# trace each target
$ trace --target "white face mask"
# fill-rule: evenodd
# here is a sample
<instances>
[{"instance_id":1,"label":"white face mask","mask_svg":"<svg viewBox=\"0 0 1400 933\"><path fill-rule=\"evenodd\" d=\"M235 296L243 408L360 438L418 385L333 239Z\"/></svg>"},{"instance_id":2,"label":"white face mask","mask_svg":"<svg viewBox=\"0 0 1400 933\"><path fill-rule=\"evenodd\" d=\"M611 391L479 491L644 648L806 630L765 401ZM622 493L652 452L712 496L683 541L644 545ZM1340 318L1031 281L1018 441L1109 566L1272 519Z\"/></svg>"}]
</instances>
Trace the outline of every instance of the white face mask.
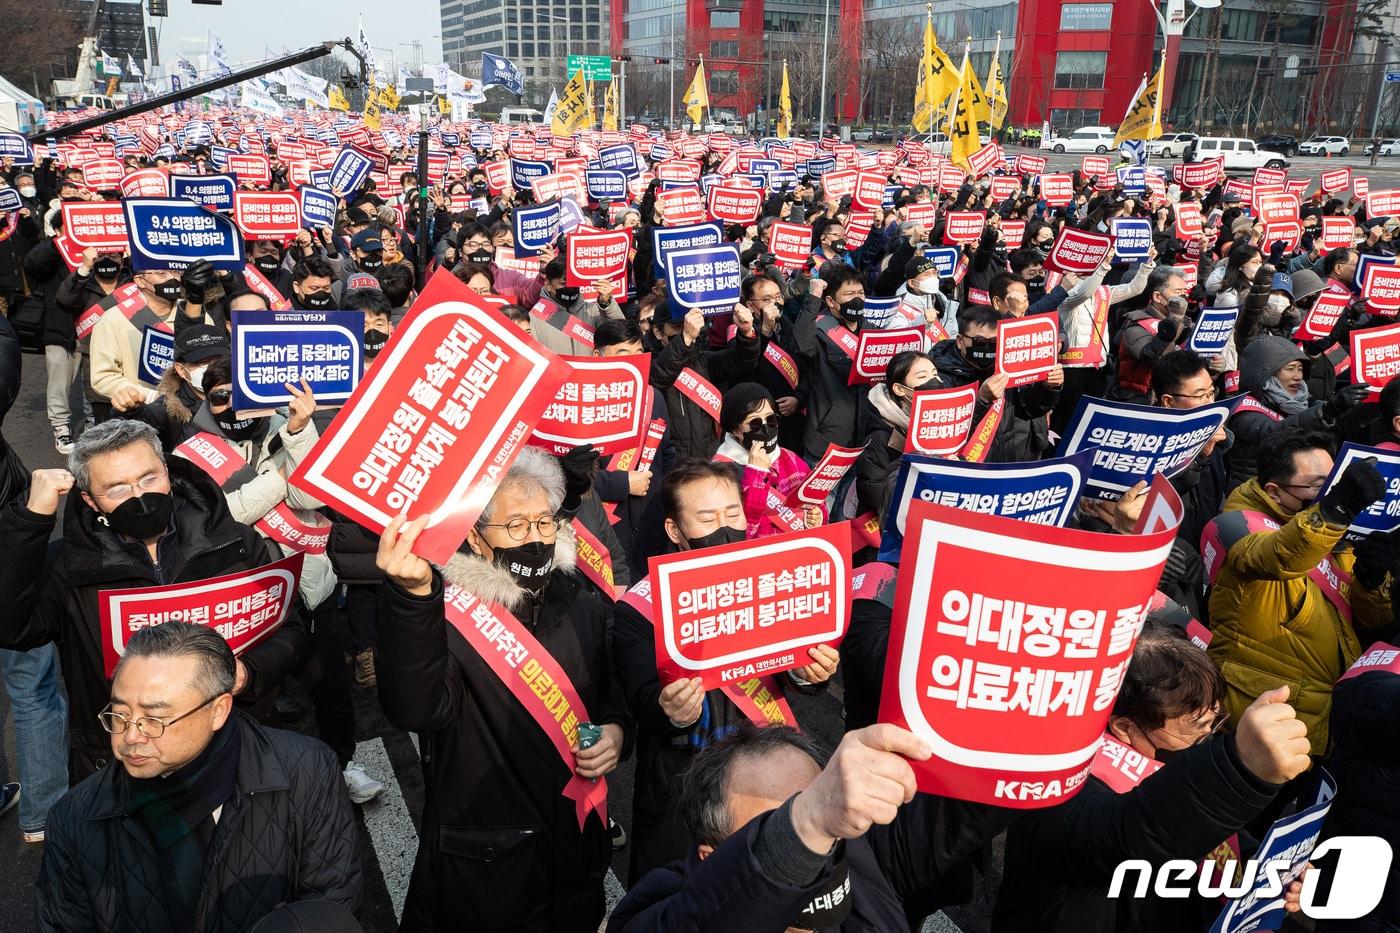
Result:
<instances>
[{"instance_id":1,"label":"white face mask","mask_svg":"<svg viewBox=\"0 0 1400 933\"><path fill-rule=\"evenodd\" d=\"M187 369L188 377L187 381L196 390L202 392L203 377L207 369L207 364Z\"/></svg>"},{"instance_id":2,"label":"white face mask","mask_svg":"<svg viewBox=\"0 0 1400 933\"><path fill-rule=\"evenodd\" d=\"M1276 326L1280 321L1282 316L1288 309L1291 303L1290 299L1284 295L1271 295L1267 301L1267 307L1262 317L1266 326Z\"/></svg>"},{"instance_id":3,"label":"white face mask","mask_svg":"<svg viewBox=\"0 0 1400 933\"><path fill-rule=\"evenodd\" d=\"M21 196L28 199L31 199L37 196L37 189L33 186L21 186L19 189Z\"/></svg>"}]
</instances>

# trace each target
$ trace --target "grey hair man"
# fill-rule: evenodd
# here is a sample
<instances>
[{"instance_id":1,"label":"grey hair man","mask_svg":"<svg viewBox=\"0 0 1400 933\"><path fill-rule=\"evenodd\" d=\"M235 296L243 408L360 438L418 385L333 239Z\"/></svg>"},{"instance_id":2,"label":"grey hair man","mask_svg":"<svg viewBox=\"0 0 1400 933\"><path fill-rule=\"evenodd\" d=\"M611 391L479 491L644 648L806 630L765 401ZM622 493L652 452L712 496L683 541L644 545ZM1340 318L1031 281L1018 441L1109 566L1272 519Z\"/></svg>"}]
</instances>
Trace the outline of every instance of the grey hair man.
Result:
<instances>
[{"instance_id":1,"label":"grey hair man","mask_svg":"<svg viewBox=\"0 0 1400 933\"><path fill-rule=\"evenodd\" d=\"M96 718L109 737L114 764L80 782L52 811L37 891L40 930L180 930L247 929L283 903L326 899L353 909L359 902L361 885L356 825L334 755L318 740L262 726L233 707L236 659L225 640L209 627L183 622L168 622L139 630L130 638L112 684L110 702Z\"/></svg>"},{"instance_id":2,"label":"grey hair man","mask_svg":"<svg viewBox=\"0 0 1400 933\"><path fill-rule=\"evenodd\" d=\"M156 431L145 423L116 419L87 430L75 443L68 470L35 470L27 500L17 500L0 511L0 546L7 559L0 563L0 647L25 650L54 641L58 646L70 707L70 780L76 782L104 766L111 757L108 737L95 718L109 698L103 645L112 644L116 633L103 630L103 594L126 589L188 583L259 567L282 558L277 546L230 516L221 489L204 471L179 457L166 460ZM307 646L307 628L296 606L284 624L243 653L236 661L233 693L257 712L270 705L273 688L301 663ZM50 545L65 495L62 538Z\"/></svg>"}]
</instances>

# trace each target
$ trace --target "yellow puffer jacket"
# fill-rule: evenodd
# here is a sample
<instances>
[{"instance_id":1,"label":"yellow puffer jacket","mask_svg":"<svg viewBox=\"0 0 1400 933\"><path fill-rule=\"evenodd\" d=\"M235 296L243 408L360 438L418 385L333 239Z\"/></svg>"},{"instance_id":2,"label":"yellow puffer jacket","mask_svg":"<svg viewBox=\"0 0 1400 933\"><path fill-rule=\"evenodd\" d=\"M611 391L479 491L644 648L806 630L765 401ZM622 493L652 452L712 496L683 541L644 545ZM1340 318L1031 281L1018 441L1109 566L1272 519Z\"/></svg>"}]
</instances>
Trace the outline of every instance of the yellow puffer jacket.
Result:
<instances>
[{"instance_id":1,"label":"yellow puffer jacket","mask_svg":"<svg viewBox=\"0 0 1400 933\"><path fill-rule=\"evenodd\" d=\"M1235 489L1225 503L1224 512L1243 510L1262 513L1282 525L1277 531L1248 534L1230 547L1215 581L1209 603L1213 637L1208 652L1226 680L1226 707L1233 721L1261 694L1284 684L1290 688L1289 702L1306 725L1314 756L1326 753L1332 689L1338 678L1361 653L1357 633L1307 573L1341 543L1345 528L1326 523L1316 505L1288 518L1254 478ZM1349 546L1332 554L1334 564L1346 575L1341 588L1352 609L1355 626L1376 628L1390 622L1390 578L1375 590L1368 590L1351 580L1354 556Z\"/></svg>"}]
</instances>

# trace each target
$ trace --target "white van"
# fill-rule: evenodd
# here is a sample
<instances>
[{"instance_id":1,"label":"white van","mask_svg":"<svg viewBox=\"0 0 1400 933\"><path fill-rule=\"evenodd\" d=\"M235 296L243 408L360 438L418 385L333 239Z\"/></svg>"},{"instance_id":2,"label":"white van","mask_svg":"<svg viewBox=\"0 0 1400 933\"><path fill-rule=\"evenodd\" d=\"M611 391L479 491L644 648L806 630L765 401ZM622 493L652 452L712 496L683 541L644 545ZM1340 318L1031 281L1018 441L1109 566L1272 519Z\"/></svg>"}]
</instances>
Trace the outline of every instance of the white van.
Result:
<instances>
[{"instance_id":1,"label":"white van","mask_svg":"<svg viewBox=\"0 0 1400 933\"><path fill-rule=\"evenodd\" d=\"M1042 141L1041 148L1048 148L1056 153L1089 153L1106 154L1114 149L1115 131L1107 127L1095 126L1080 128L1067 135L1058 137L1048 141Z\"/></svg>"},{"instance_id":2,"label":"white van","mask_svg":"<svg viewBox=\"0 0 1400 933\"><path fill-rule=\"evenodd\" d=\"M544 123L544 115L541 111L530 108L504 108L500 115L500 123L510 125L525 125L529 124L540 125Z\"/></svg>"},{"instance_id":3,"label":"white van","mask_svg":"<svg viewBox=\"0 0 1400 933\"><path fill-rule=\"evenodd\" d=\"M1247 138L1221 137L1201 137L1188 147L1183 159L1188 162L1201 162L1221 157L1226 171L1252 171L1258 168L1287 168L1290 162L1283 154L1269 150L1258 149L1253 141Z\"/></svg>"}]
</instances>

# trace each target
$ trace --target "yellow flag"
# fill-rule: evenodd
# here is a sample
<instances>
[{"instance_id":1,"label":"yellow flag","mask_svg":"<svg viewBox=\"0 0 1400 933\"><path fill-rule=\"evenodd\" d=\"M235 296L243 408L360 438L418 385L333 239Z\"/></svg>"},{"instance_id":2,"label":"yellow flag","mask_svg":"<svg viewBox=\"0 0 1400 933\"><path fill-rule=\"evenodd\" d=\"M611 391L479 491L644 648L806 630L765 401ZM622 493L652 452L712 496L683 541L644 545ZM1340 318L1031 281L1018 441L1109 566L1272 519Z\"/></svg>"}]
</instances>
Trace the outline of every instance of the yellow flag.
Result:
<instances>
[{"instance_id":1,"label":"yellow flag","mask_svg":"<svg viewBox=\"0 0 1400 933\"><path fill-rule=\"evenodd\" d=\"M606 131L618 131L618 90L616 80L610 82L606 91L602 121L602 129Z\"/></svg>"},{"instance_id":2,"label":"yellow flag","mask_svg":"<svg viewBox=\"0 0 1400 933\"><path fill-rule=\"evenodd\" d=\"M379 131L382 129L381 111L376 99L377 95L372 94L367 97L363 113L363 122L370 130Z\"/></svg>"},{"instance_id":3,"label":"yellow flag","mask_svg":"<svg viewBox=\"0 0 1400 933\"><path fill-rule=\"evenodd\" d=\"M697 124L701 121L703 109L708 108L709 104L703 61L703 56L699 62L691 83L683 96L682 101L691 122Z\"/></svg>"},{"instance_id":4,"label":"yellow flag","mask_svg":"<svg viewBox=\"0 0 1400 933\"><path fill-rule=\"evenodd\" d=\"M973 84L975 79L965 51L962 70L962 81L948 125L948 135L951 142L950 161L954 164L970 171L970 158L981 146L977 123L972 109L975 102Z\"/></svg>"},{"instance_id":5,"label":"yellow flag","mask_svg":"<svg viewBox=\"0 0 1400 933\"><path fill-rule=\"evenodd\" d=\"M337 85L331 85L328 92L329 108L330 110L350 111L350 105L341 88Z\"/></svg>"},{"instance_id":6,"label":"yellow flag","mask_svg":"<svg viewBox=\"0 0 1400 933\"><path fill-rule=\"evenodd\" d=\"M787 139L791 133L792 123L792 113L789 80L786 60L784 60L779 101L779 114L776 132L779 139Z\"/></svg>"},{"instance_id":7,"label":"yellow flag","mask_svg":"<svg viewBox=\"0 0 1400 933\"><path fill-rule=\"evenodd\" d=\"M960 82L959 71L938 45L930 14L926 18L923 48L915 95L913 125L916 131L922 133L930 131L935 124L935 114L941 104L958 91Z\"/></svg>"},{"instance_id":8,"label":"yellow flag","mask_svg":"<svg viewBox=\"0 0 1400 933\"><path fill-rule=\"evenodd\" d=\"M450 116L453 110L452 105L448 97L444 96L438 96L437 101L439 113L444 116Z\"/></svg>"},{"instance_id":9,"label":"yellow flag","mask_svg":"<svg viewBox=\"0 0 1400 933\"><path fill-rule=\"evenodd\" d=\"M400 102L400 97L393 85L387 85L379 91L379 100L381 107L391 110L396 110Z\"/></svg>"},{"instance_id":10,"label":"yellow flag","mask_svg":"<svg viewBox=\"0 0 1400 933\"><path fill-rule=\"evenodd\" d=\"M580 129L591 116L591 107L586 95L586 85L582 68L567 82L555 109L551 123L551 132L556 136L568 136Z\"/></svg>"},{"instance_id":11,"label":"yellow flag","mask_svg":"<svg viewBox=\"0 0 1400 933\"><path fill-rule=\"evenodd\" d=\"M1000 129L1004 124L1009 105L1007 93L999 58L993 58L987 90L991 112L989 121L994 129Z\"/></svg>"},{"instance_id":12,"label":"yellow flag","mask_svg":"<svg viewBox=\"0 0 1400 933\"><path fill-rule=\"evenodd\" d=\"M975 71L965 57L963 68L965 81L963 85L965 89L970 87L972 93L968 99L971 101L971 113L975 123L991 123L991 109L988 100Z\"/></svg>"},{"instance_id":13,"label":"yellow flag","mask_svg":"<svg viewBox=\"0 0 1400 933\"><path fill-rule=\"evenodd\" d=\"M1116 133L1114 143L1115 147L1127 140L1151 140L1159 138L1162 134L1160 106L1163 76L1163 69L1160 65L1157 71L1150 81L1145 80Z\"/></svg>"}]
</instances>

